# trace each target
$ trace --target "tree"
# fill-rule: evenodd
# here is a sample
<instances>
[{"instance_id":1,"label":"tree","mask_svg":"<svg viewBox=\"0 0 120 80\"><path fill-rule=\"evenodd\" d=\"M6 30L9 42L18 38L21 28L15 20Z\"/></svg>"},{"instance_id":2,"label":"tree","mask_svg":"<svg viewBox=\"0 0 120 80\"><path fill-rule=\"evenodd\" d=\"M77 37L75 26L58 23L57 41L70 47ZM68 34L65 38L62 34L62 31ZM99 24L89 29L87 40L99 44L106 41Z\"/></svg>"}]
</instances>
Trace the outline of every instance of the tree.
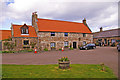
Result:
<instances>
[{"instance_id":1,"label":"tree","mask_svg":"<svg viewBox=\"0 0 120 80\"><path fill-rule=\"evenodd\" d=\"M6 42L5 41L4 46L8 47L6 48L11 51L11 49L12 51L15 46L15 44L11 42Z\"/></svg>"}]
</instances>

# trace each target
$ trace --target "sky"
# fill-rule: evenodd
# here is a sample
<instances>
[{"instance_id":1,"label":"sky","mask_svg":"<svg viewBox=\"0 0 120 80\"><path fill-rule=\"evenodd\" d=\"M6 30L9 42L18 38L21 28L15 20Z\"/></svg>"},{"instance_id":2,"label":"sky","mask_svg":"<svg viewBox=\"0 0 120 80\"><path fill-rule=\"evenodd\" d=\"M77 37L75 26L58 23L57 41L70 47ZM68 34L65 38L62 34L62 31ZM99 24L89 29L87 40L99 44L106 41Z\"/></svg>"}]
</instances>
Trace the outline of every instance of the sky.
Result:
<instances>
[{"instance_id":1,"label":"sky","mask_svg":"<svg viewBox=\"0 0 120 80\"><path fill-rule=\"evenodd\" d=\"M92 32L96 32L100 30L98 29L101 27L103 27L103 30L107 30L114 29L118 28L118 1L120 0L0 0L0 30L10 30L11 24L16 24L23 25L25 22L27 25L31 25L32 23L32 14L33 12L37 12L38 16L38 18L50 19L54 20L58 20L74 22L82 23L82 21L85 17L86 19L86 21L89 27L92 31Z\"/></svg>"}]
</instances>

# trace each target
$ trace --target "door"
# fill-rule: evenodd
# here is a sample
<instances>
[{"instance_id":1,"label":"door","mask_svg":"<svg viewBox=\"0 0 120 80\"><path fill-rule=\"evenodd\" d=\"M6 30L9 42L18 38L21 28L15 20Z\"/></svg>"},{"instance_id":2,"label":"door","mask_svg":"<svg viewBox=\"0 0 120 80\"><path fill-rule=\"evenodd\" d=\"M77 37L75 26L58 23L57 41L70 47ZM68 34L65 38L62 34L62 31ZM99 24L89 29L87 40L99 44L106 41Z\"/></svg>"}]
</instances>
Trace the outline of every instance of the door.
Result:
<instances>
[{"instance_id":1,"label":"door","mask_svg":"<svg viewBox=\"0 0 120 80\"><path fill-rule=\"evenodd\" d=\"M73 48L76 48L76 42L73 42Z\"/></svg>"}]
</instances>

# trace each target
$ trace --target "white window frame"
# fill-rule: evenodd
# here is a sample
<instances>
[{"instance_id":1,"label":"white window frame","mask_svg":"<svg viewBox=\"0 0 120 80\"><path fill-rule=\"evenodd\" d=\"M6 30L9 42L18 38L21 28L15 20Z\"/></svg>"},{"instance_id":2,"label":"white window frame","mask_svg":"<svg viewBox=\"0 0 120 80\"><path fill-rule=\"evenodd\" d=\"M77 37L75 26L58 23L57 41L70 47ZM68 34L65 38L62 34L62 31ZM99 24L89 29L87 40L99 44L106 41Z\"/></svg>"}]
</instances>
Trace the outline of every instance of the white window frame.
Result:
<instances>
[{"instance_id":1,"label":"white window frame","mask_svg":"<svg viewBox=\"0 0 120 80\"><path fill-rule=\"evenodd\" d=\"M50 45L51 49L53 47L55 47L55 43L53 42L51 42Z\"/></svg>"},{"instance_id":2,"label":"white window frame","mask_svg":"<svg viewBox=\"0 0 120 80\"><path fill-rule=\"evenodd\" d=\"M65 41L64 43L64 47L69 45L68 41Z\"/></svg>"}]
</instances>

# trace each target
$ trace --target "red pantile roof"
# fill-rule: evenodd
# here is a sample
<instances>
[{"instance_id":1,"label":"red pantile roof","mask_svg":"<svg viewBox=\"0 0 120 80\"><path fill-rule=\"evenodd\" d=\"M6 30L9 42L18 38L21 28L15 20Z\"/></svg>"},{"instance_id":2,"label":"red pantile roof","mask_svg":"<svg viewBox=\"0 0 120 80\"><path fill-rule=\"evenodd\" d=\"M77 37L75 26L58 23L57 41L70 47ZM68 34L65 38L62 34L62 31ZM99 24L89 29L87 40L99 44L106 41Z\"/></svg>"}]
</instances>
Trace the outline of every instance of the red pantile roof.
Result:
<instances>
[{"instance_id":1,"label":"red pantile roof","mask_svg":"<svg viewBox=\"0 0 120 80\"><path fill-rule=\"evenodd\" d=\"M24 25L17 25L13 24L12 27L13 25L13 37L37 37L37 35L35 31L35 30L36 29L31 26L26 25L29 27L29 35L21 35L21 31L20 28Z\"/></svg>"},{"instance_id":2,"label":"red pantile roof","mask_svg":"<svg viewBox=\"0 0 120 80\"><path fill-rule=\"evenodd\" d=\"M11 37L11 30L0 30L0 35L1 33L0 40L2 40L7 39Z\"/></svg>"},{"instance_id":3,"label":"red pantile roof","mask_svg":"<svg viewBox=\"0 0 120 80\"><path fill-rule=\"evenodd\" d=\"M58 32L70 32L83 33L92 33L90 29L82 23L73 22L63 21L55 20L43 19L37 18L38 21L37 22L38 27L39 31L45 31Z\"/></svg>"}]
</instances>

